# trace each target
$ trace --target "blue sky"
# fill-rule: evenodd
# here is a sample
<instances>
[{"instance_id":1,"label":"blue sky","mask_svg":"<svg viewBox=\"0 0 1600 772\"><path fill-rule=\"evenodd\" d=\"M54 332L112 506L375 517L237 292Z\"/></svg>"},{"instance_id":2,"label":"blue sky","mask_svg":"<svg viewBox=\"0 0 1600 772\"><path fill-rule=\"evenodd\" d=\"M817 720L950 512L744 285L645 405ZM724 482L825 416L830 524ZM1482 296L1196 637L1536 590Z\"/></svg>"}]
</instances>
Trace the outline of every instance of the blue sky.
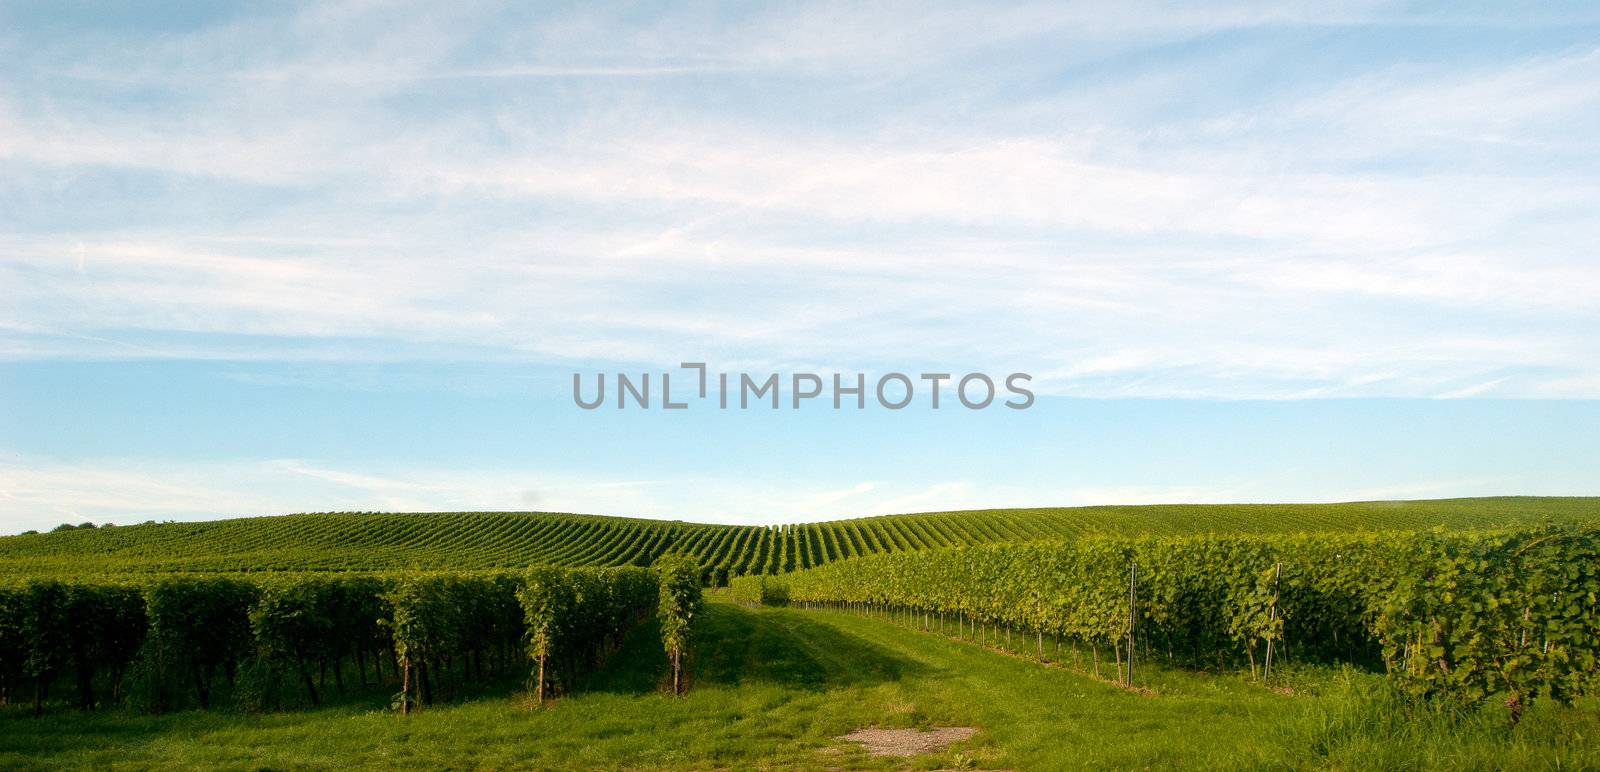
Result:
<instances>
[{"instance_id":1,"label":"blue sky","mask_svg":"<svg viewBox=\"0 0 1600 772\"><path fill-rule=\"evenodd\" d=\"M371 4L166 6L12 2L0 5L0 529L332 509L540 508L753 523L987 505L1356 499L1512 493L1600 494L1600 45L1600 10L1589 4L1260 3L652 5ZM1039 402L1029 411L580 412L568 393L571 372L662 371L690 359L735 372L1032 372Z\"/></svg>"}]
</instances>

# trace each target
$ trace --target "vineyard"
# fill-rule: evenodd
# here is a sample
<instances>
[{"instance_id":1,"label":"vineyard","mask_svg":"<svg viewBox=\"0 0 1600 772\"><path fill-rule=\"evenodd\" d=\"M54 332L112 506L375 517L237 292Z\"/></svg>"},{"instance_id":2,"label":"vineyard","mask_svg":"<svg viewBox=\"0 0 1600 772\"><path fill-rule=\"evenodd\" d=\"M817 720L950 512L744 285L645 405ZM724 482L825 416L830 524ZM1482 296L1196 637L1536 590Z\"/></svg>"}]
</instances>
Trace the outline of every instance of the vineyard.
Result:
<instances>
[{"instance_id":1,"label":"vineyard","mask_svg":"<svg viewBox=\"0 0 1600 772\"><path fill-rule=\"evenodd\" d=\"M992 510L897 515L782 526L735 526L550 513L320 513L188 523L147 524L0 537L0 573L16 576L77 576L88 570L109 574L522 569L532 565L573 566L649 566L665 554L689 555L697 561L708 584L721 586L734 576L778 573L821 566L839 560L892 552L1103 535L1174 535L1220 533L1277 533L1486 528L1600 522L1600 498L1484 498L1450 500L1299 505L1171 505Z\"/></svg>"},{"instance_id":2,"label":"vineyard","mask_svg":"<svg viewBox=\"0 0 1600 772\"><path fill-rule=\"evenodd\" d=\"M849 713L870 693L889 711L907 679L930 698L1002 721L979 696L993 689L1069 711L1084 683L1105 685L1159 715L1191 689L1201 725L1235 717L1210 699L1214 689L1248 683L1243 700L1296 691L1309 671L1382 684L1386 716L1497 715L1496 728L1472 736L1492 745L1508 725L1585 734L1600 687L1600 500L1534 498L1314 505L1150 506L928 513L772 527L726 526L546 513L316 514L210 522L70 529L0 538L0 719L44 743L53 715L114 722L198 714L232 722L361 708L388 724L411 724L490 700L480 732L497 732L507 715L575 714L572 703L607 706L566 730L548 752L577 753L604 738L649 736L632 726L660 718L677 747L661 749L661 766L681 765L684 738L768 714L768 704L808 705L792 720L851 722L795 750L795 767L815 767L815 744L900 714ZM706 751L688 766L741 767L762 761L750 739L789 736L772 726L751 728L737 748ZM1032 677L997 662L1076 677L1055 694L1028 689ZM918 664L928 659L962 663L967 680L955 695L941 670ZM1375 690L1353 703L1356 714L1371 713ZM633 711L632 724L605 723L613 710ZM633 764L620 748L596 766ZM1147 752L1130 742L1125 761ZM1188 749L1193 732L1169 741Z\"/></svg>"},{"instance_id":3,"label":"vineyard","mask_svg":"<svg viewBox=\"0 0 1600 772\"><path fill-rule=\"evenodd\" d=\"M1103 649L1113 655L1118 680L1133 686L1132 665L1139 658L1194 668L1243 666L1269 674L1273 657L1377 666L1408 693L1475 704L1500 694L1515 720L1533 699L1549 696L1565 703L1600 690L1600 530L1592 527L1504 531L1139 538L1093 537L1070 542L983 546L870 557L774 577L736 577L732 595L745 603L787 603L838 607L885 615L921 629L981 640L1018 633L1032 638L1043 661L1047 635L1058 658L1062 638L1077 652L1085 647L1098 676Z\"/></svg>"},{"instance_id":4,"label":"vineyard","mask_svg":"<svg viewBox=\"0 0 1600 772\"><path fill-rule=\"evenodd\" d=\"M53 690L68 684L80 709L120 703L149 714L226 705L251 711L319 705L331 682L341 695L352 685L391 684L398 689L394 706L403 714L485 684L509 679L526 681L538 701L571 688L582 675L603 663L621 644L626 634L654 611L660 615L664 643L677 664L687 647L699 599L698 566L683 558L665 562L661 571L639 568L537 568L522 572L367 575L351 574L257 575L247 578L177 576L143 582L87 582L32 579L0 585L0 704L31 702L35 714L41 713ZM675 666L673 684L683 682Z\"/></svg>"}]
</instances>

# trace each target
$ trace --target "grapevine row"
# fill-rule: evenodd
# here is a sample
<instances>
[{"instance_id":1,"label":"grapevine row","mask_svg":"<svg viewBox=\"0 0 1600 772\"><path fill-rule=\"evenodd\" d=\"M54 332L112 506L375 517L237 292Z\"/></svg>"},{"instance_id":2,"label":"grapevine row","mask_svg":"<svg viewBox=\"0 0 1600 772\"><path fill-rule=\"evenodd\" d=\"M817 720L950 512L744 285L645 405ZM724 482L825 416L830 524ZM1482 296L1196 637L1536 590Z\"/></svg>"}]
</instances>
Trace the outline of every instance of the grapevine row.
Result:
<instances>
[{"instance_id":1,"label":"grapevine row","mask_svg":"<svg viewBox=\"0 0 1600 772\"><path fill-rule=\"evenodd\" d=\"M743 602L820 604L899 613L927 628L952 622L959 635L1018 630L1036 637L1041 657L1045 635L1090 647L1097 661L1102 646L1115 652L1120 670L1126 655L1155 656L1194 666L1208 666L1243 656L1253 667L1275 648L1279 656L1382 665L1402 689L1426 697L1447 696L1473 705L1500 694L1515 716L1535 697L1567 700L1600 690L1600 528L1542 528L1502 531L1121 538L1093 537L1068 542L997 545L892 554L845 561L777 577L735 578L732 595Z\"/></svg>"},{"instance_id":2,"label":"grapevine row","mask_svg":"<svg viewBox=\"0 0 1600 772\"><path fill-rule=\"evenodd\" d=\"M324 698L331 672L335 689L345 692L349 674L359 683L397 683L396 706L403 714L478 684L525 676L538 701L567 690L618 648L624 635L651 612L659 609L666 646L681 663L698 600L700 568L689 558L663 561L662 570L632 567L393 575L315 574L234 578L223 576L173 576L147 582L34 579L0 584L0 704L30 701L38 713L60 684L72 684L79 707L124 703L149 712L216 707L220 694L241 707L267 710L294 704L318 705ZM684 576L693 580L693 597L683 595Z\"/></svg>"}]
</instances>

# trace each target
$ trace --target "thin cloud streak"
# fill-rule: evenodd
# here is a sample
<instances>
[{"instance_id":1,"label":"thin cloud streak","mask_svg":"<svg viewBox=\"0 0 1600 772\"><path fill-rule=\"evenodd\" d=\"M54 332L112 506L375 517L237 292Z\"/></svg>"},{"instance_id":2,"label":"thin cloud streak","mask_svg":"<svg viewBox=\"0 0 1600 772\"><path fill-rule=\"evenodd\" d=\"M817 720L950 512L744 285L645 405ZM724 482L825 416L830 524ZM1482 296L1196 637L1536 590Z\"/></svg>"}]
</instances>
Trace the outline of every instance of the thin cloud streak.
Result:
<instances>
[{"instance_id":1,"label":"thin cloud streak","mask_svg":"<svg viewBox=\"0 0 1600 772\"><path fill-rule=\"evenodd\" d=\"M411 469L377 472L337 469L301 460L183 463L104 459L86 464L57 464L22 458L0 461L1 533L47 529L59 523L88 521L130 524L149 519L202 520L308 511L556 511L734 524L781 524L901 513L1013 507L1120 505L1176 503L1278 503L1293 500L1310 503L1497 494L1521 482L1514 476L1445 480L1397 481L1386 484L1328 488L1294 497L1268 482L1185 485L1065 486L1048 490L1025 489L998 482L952 480L930 484L863 482L834 490L806 480L774 484L715 477L650 481L561 476L536 471ZM296 478L316 480L310 487L296 483Z\"/></svg>"},{"instance_id":2,"label":"thin cloud streak","mask_svg":"<svg viewBox=\"0 0 1600 772\"><path fill-rule=\"evenodd\" d=\"M1600 260L1600 192L1591 129L1600 129L1593 82L1600 55L1562 30L1596 19L1425 15L1377 2L1345 7L1332 18L1315 5L1242 3L1126 14L1098 6L832 6L716 13L694 7L626 15L599 8L490 18L431 6L402 14L354 5L252 13L161 35L99 28L77 35L44 34L11 61L0 104L0 199L15 204L0 234L0 358L448 361L458 359L670 365L687 350L736 362L796 362L863 369L929 362L1034 371L1045 394L1296 399L1348 396L1600 397ZM1518 43L1472 55L1430 44L1430 27ZM1290 56L1313 31L1330 50L1318 68ZM1380 44L1394 28L1419 42L1404 57Z\"/></svg>"}]
</instances>

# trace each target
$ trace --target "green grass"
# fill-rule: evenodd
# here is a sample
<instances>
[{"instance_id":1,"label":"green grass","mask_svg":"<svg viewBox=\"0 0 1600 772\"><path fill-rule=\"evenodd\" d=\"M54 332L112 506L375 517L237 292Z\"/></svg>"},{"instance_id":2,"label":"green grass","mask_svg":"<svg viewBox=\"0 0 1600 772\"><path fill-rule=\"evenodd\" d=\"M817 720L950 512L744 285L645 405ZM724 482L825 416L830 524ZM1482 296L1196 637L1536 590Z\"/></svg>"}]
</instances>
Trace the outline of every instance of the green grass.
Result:
<instances>
[{"instance_id":1,"label":"green grass","mask_svg":"<svg viewBox=\"0 0 1600 772\"><path fill-rule=\"evenodd\" d=\"M648 565L667 552L690 554L718 576L793 570L873 552L1109 534L1175 535L1214 532L1248 533L1496 527L1552 521L1561 523L1600 522L1600 498L1503 497L1493 498L1327 504L1173 505L984 510L897 515L776 527L694 524L682 522L548 513L318 513L191 523L167 523L0 537L0 575L79 575L88 567L110 573L521 568L530 565Z\"/></svg>"},{"instance_id":2,"label":"green grass","mask_svg":"<svg viewBox=\"0 0 1600 772\"><path fill-rule=\"evenodd\" d=\"M577 693L536 711L510 689L403 718L383 710L388 694L378 689L321 709L261 715L220 712L148 716L116 712L82 714L63 708L37 720L10 709L0 714L0 768L178 769L389 768L669 769L1006 767L1024 770L1133 768L1234 769L1575 769L1600 767L1600 707L1591 702L1573 710L1538 704L1515 730L1505 729L1497 712L1459 716L1410 708L1387 697L1376 675L1305 667L1285 674L1293 694L1266 688L1243 677L1141 667L1138 681L1153 693L1134 693L1066 669L844 612L746 608L715 600L702 616L690 695L673 699L660 690L666 664L652 626L646 625ZM903 761L872 758L833 737L866 726L976 726L981 734L939 754ZM1017 649L1031 651L1032 641L1017 639Z\"/></svg>"}]
</instances>

